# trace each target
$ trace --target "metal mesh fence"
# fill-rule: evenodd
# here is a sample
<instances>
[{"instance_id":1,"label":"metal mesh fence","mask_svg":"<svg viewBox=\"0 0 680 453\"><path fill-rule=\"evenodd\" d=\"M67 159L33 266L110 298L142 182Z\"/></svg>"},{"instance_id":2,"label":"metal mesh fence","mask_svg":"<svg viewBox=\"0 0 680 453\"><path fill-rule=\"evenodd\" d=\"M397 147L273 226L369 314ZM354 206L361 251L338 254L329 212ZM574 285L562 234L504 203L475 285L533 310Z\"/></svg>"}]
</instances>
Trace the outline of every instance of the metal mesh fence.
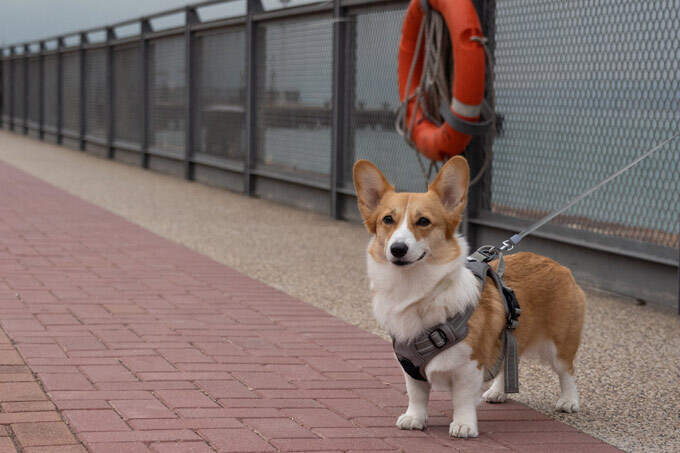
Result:
<instances>
[{"instance_id":1,"label":"metal mesh fence","mask_svg":"<svg viewBox=\"0 0 680 453\"><path fill-rule=\"evenodd\" d=\"M114 123L114 142L125 142L139 145L141 138L141 104L142 96L140 74L140 56L139 45L131 47L115 48L113 54Z\"/></svg>"},{"instance_id":2,"label":"metal mesh fence","mask_svg":"<svg viewBox=\"0 0 680 453\"><path fill-rule=\"evenodd\" d=\"M350 34L350 66L349 85L355 90L351 95L350 104L349 131L350 137L348 142L353 148L353 155L348 155L345 161L346 167L344 173L345 185L352 186L352 164L359 159L367 159L375 163L399 191L423 191L426 185L425 178L418 164L416 153L395 130L395 113L399 104L399 98L397 74L397 57L402 25L405 9L396 9L356 14L353 18Z\"/></svg>"},{"instance_id":3,"label":"metal mesh fence","mask_svg":"<svg viewBox=\"0 0 680 453\"><path fill-rule=\"evenodd\" d=\"M243 28L199 37L196 43L197 75L194 145L195 152L234 159L242 159L245 140L245 33Z\"/></svg>"},{"instance_id":4,"label":"metal mesh fence","mask_svg":"<svg viewBox=\"0 0 680 453\"><path fill-rule=\"evenodd\" d=\"M105 49L98 49L96 50L87 50L85 57L85 79L86 93L85 100L86 122L86 135L90 137L94 137L105 140L107 132L107 107L108 103L106 73L107 67L107 53Z\"/></svg>"},{"instance_id":5,"label":"metal mesh fence","mask_svg":"<svg viewBox=\"0 0 680 453\"><path fill-rule=\"evenodd\" d=\"M56 130L57 124L57 56L53 54L45 57L43 62L44 68L44 126Z\"/></svg>"},{"instance_id":6,"label":"metal mesh fence","mask_svg":"<svg viewBox=\"0 0 680 453\"><path fill-rule=\"evenodd\" d=\"M332 98L332 19L325 17L317 17L303 21L298 20L263 24L258 30L257 125L257 165L302 173L309 177L329 175L330 169Z\"/></svg>"},{"instance_id":7,"label":"metal mesh fence","mask_svg":"<svg viewBox=\"0 0 680 453\"><path fill-rule=\"evenodd\" d=\"M28 105L27 118L30 125L36 127L39 125L40 119L40 62L39 57L33 57L28 60Z\"/></svg>"},{"instance_id":8,"label":"metal mesh fence","mask_svg":"<svg viewBox=\"0 0 680 453\"><path fill-rule=\"evenodd\" d=\"M62 55L62 68L63 74L62 85L63 107L63 130L77 135L80 131L80 61L78 52L72 52Z\"/></svg>"},{"instance_id":9,"label":"metal mesh fence","mask_svg":"<svg viewBox=\"0 0 680 453\"><path fill-rule=\"evenodd\" d=\"M25 116L24 91L24 59L15 59L12 66L13 86L13 116L15 124L23 124Z\"/></svg>"},{"instance_id":10,"label":"metal mesh fence","mask_svg":"<svg viewBox=\"0 0 680 453\"><path fill-rule=\"evenodd\" d=\"M9 120L11 109L10 84L11 68L11 64L9 59L2 60L2 115L5 121Z\"/></svg>"},{"instance_id":11,"label":"metal mesh fence","mask_svg":"<svg viewBox=\"0 0 680 453\"><path fill-rule=\"evenodd\" d=\"M505 117L505 135L494 144L492 207L494 212L527 218L536 218L592 185L675 132L680 122L680 42L677 38L680 3L676 1L641 2L628 0L619 2L580 0L573 2L508 0L496 4L496 88L498 109ZM680 201L680 144L675 142L571 209L557 221L570 227L678 248Z\"/></svg>"},{"instance_id":12,"label":"metal mesh fence","mask_svg":"<svg viewBox=\"0 0 680 453\"><path fill-rule=\"evenodd\" d=\"M149 143L150 149L172 154L179 157L184 155L185 143L185 87L186 83L185 72L185 46L183 37L175 37L156 40L149 43L149 116L150 121L149 136Z\"/></svg>"}]
</instances>

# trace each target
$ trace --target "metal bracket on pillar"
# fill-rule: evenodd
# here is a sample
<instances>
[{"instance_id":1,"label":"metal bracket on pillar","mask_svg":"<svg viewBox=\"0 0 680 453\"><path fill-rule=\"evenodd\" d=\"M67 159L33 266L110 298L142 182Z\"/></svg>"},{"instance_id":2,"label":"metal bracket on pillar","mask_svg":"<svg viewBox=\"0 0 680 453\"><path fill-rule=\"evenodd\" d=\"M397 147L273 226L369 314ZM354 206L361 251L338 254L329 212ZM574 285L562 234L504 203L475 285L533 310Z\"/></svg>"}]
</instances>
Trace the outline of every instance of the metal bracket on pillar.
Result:
<instances>
[{"instance_id":1,"label":"metal bracket on pillar","mask_svg":"<svg viewBox=\"0 0 680 453\"><path fill-rule=\"evenodd\" d=\"M257 65L257 52L258 48L256 24L252 15L262 12L264 10L260 0L247 0L246 39L246 88L245 111L245 122L246 134L244 160L244 193L251 195L254 193L254 186L251 171L255 164L257 153L256 130L256 116Z\"/></svg>"},{"instance_id":2,"label":"metal bracket on pillar","mask_svg":"<svg viewBox=\"0 0 680 453\"><path fill-rule=\"evenodd\" d=\"M107 100L107 157L112 160L114 156L114 142L115 120L114 114L115 110L114 104L115 99L114 74L113 44L112 43L116 38L115 30L111 27L106 28L106 41L107 45L106 50L106 78Z\"/></svg>"},{"instance_id":3,"label":"metal bracket on pillar","mask_svg":"<svg viewBox=\"0 0 680 453\"><path fill-rule=\"evenodd\" d=\"M146 37L148 33L152 32L152 28L148 19L142 18L140 24L140 86L141 90L140 109L141 129L140 133L141 165L144 168L148 168L149 163L148 148L149 108L148 103L148 56L148 43Z\"/></svg>"},{"instance_id":4,"label":"metal bracket on pillar","mask_svg":"<svg viewBox=\"0 0 680 453\"><path fill-rule=\"evenodd\" d=\"M80 63L79 65L80 73L80 100L79 111L80 117L79 140L79 149L84 151L86 147L86 141L85 137L86 131L86 105L87 100L86 65L86 55L85 46L88 42L87 33L80 33L79 59Z\"/></svg>"},{"instance_id":5,"label":"metal bracket on pillar","mask_svg":"<svg viewBox=\"0 0 680 453\"><path fill-rule=\"evenodd\" d=\"M185 169L185 178L191 181L194 177L193 150L194 143L195 111L196 68L195 45L195 36L192 30L192 26L200 23L199 17L195 8L190 7L186 7L185 14L185 54L186 80L185 87L186 91L185 102L185 157L184 161Z\"/></svg>"}]
</instances>

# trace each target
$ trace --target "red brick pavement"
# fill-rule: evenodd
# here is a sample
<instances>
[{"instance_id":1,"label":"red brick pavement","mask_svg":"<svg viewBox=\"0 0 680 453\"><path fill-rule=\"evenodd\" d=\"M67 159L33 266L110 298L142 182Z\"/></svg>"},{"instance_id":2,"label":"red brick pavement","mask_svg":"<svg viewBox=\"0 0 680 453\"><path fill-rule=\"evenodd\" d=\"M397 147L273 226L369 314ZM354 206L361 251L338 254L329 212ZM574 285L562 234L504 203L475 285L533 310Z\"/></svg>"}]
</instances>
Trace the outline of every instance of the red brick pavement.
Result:
<instances>
[{"instance_id":1,"label":"red brick pavement","mask_svg":"<svg viewBox=\"0 0 680 453\"><path fill-rule=\"evenodd\" d=\"M224 452L398 450L419 452L452 451L618 451L612 447L515 402L480 406L480 437L473 440L452 439L447 434L452 407L446 394L433 394L428 431L400 431L393 426L406 404L401 372L392 358L390 344L292 297L152 233L6 165L0 164L0 324L20 355L7 340L0 347L0 451L13 451L15 443L29 452L48 446L63 445L50 451L82 451L63 421L92 452ZM39 379L42 389L35 383L31 372Z\"/></svg>"}]
</instances>

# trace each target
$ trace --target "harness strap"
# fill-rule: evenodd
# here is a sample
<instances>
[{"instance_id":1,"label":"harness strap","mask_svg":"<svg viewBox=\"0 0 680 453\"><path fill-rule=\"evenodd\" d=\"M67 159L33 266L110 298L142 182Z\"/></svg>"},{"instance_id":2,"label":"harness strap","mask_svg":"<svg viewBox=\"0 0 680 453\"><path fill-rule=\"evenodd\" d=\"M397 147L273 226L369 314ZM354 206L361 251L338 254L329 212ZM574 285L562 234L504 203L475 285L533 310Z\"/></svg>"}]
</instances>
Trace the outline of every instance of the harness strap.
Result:
<instances>
[{"instance_id":1,"label":"harness strap","mask_svg":"<svg viewBox=\"0 0 680 453\"><path fill-rule=\"evenodd\" d=\"M480 291L483 290L487 277L491 278L498 290L506 311L506 326L501 333L501 348L499 356L494 365L485 371L485 380L490 380L496 377L504 363L504 393L519 393L518 362L518 348L516 339L512 332L517 326L517 319L521 312L513 291L505 285L500 275L492 269L488 262L480 259L484 257L483 252L477 251L468 259L467 266L480 281L481 285Z\"/></svg>"},{"instance_id":2,"label":"harness strap","mask_svg":"<svg viewBox=\"0 0 680 453\"><path fill-rule=\"evenodd\" d=\"M446 321L429 329L415 339L404 341L398 341L393 337L393 347L396 356L405 372L415 380L427 381L424 372L424 368L435 356L463 340L469 333L468 322L474 311L475 307L471 305L465 312L450 318Z\"/></svg>"}]
</instances>

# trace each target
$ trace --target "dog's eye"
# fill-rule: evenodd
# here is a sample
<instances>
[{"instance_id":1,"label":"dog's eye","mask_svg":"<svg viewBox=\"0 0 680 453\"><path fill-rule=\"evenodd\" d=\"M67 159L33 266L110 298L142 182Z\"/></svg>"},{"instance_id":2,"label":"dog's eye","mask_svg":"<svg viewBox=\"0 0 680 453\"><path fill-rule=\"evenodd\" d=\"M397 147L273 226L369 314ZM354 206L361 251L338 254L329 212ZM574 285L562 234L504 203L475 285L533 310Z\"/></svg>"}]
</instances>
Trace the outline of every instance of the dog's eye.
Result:
<instances>
[{"instance_id":1,"label":"dog's eye","mask_svg":"<svg viewBox=\"0 0 680 453\"><path fill-rule=\"evenodd\" d=\"M430 220L424 217L420 217L416 223L417 226L425 227L431 224Z\"/></svg>"},{"instance_id":2,"label":"dog's eye","mask_svg":"<svg viewBox=\"0 0 680 453\"><path fill-rule=\"evenodd\" d=\"M382 220L384 224L393 224L395 223L393 218L389 214L382 219Z\"/></svg>"}]
</instances>

